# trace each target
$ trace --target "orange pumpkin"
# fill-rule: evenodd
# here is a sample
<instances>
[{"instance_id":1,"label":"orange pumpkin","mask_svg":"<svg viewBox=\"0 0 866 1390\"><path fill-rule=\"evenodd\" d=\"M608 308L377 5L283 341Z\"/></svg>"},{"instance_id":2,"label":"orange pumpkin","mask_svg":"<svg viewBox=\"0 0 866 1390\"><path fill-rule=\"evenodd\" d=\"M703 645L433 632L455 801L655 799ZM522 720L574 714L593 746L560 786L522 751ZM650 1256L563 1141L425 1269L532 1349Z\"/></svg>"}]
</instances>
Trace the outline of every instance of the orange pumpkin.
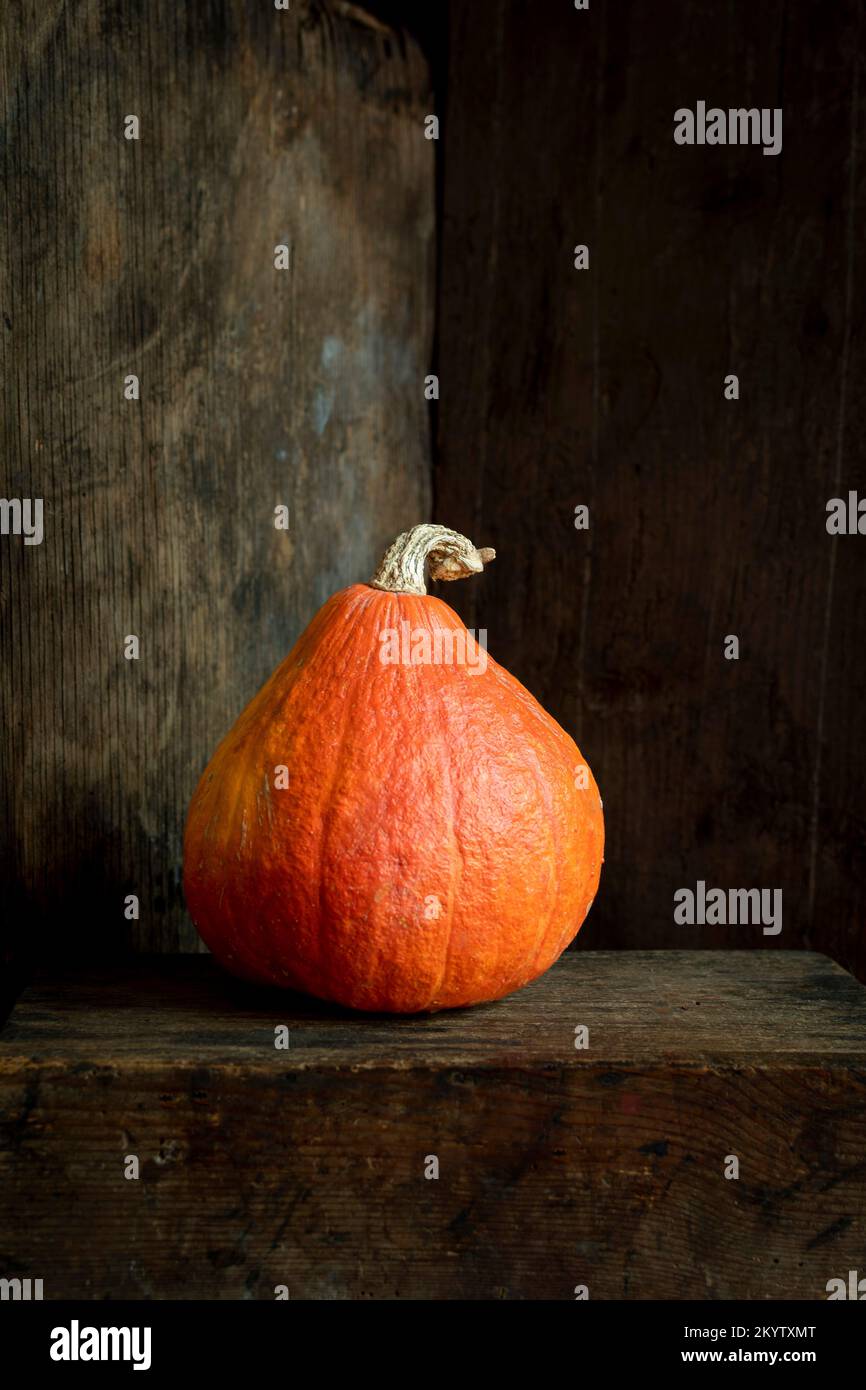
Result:
<instances>
[{"instance_id":1,"label":"orange pumpkin","mask_svg":"<svg viewBox=\"0 0 866 1390\"><path fill-rule=\"evenodd\" d=\"M444 528L425 524L397 538L370 584L355 584L330 598L215 752L193 797L184 834L184 883L188 908L204 941L225 968L249 980L285 986L364 1011L430 1011L495 999L521 987L548 969L578 932L596 893L603 855L603 819L598 788L573 741L520 684L477 644L452 609L424 589L425 560L434 579L454 580L480 571L495 554Z\"/></svg>"}]
</instances>

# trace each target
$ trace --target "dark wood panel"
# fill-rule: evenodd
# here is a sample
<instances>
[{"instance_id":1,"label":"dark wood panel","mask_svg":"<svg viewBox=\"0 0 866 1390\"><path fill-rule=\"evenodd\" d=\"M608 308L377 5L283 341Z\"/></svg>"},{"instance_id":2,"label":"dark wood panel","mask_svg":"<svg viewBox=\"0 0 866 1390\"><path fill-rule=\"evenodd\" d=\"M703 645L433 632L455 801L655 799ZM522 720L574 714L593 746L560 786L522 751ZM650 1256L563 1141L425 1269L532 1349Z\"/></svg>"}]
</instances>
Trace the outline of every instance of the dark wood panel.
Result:
<instances>
[{"instance_id":1,"label":"dark wood panel","mask_svg":"<svg viewBox=\"0 0 866 1390\"><path fill-rule=\"evenodd\" d=\"M39 949L195 948L196 937L180 899L181 831L189 795L215 744L331 591L365 577L393 535L429 514L429 419L423 384L432 349L435 194L433 145L422 136L431 101L428 68L416 45L355 5L294 2L289 13L233 0L196 4L40 3L12 0L0 22L3 167L7 189L0 256L2 294L3 496L44 498L44 542L27 548L16 536L0 540L6 715L2 721L4 890ZM124 920L125 894L141 897L140 921ZM140 637L141 660L124 660L124 637ZM124 117L140 116L140 140L124 139ZM123 399L128 374L140 376L140 401ZM290 508L290 532L273 528L278 503ZM290 247L290 269L275 270L274 247Z\"/></svg>"},{"instance_id":2,"label":"dark wood panel","mask_svg":"<svg viewBox=\"0 0 866 1390\"><path fill-rule=\"evenodd\" d=\"M501 1001L424 1017L360 1014L300 994L251 986L225 973L207 956L142 957L133 964L83 968L61 976L43 972L27 987L0 1037L4 1057L20 1065L27 1059L69 1066L102 1064L109 1045L109 1060L153 1066L184 1058L202 1065L270 1065L274 1023L291 1019L291 1067L341 1070L344 1066L549 1065L574 1050L574 1026L584 1024L590 1031L589 1054L596 1064L634 1066L674 1063L719 1066L745 1061L768 1066L791 1060L810 1066L832 1060L855 1065L866 1047L866 989L823 954L795 951L782 953L733 951L703 953L668 951L566 955L538 981Z\"/></svg>"},{"instance_id":3,"label":"dark wood panel","mask_svg":"<svg viewBox=\"0 0 866 1390\"><path fill-rule=\"evenodd\" d=\"M577 946L815 945L866 976L863 693L866 578L861 538L827 536L825 503L864 481L857 450L864 423L864 247L857 230L866 172L862 70L866 32L860 1L749 4L596 2L585 12L515 0L453 1L445 139L439 374L441 378L437 518L498 549L489 579L454 596L471 625L488 627L490 651L529 686L576 737L603 790L609 838L601 892ZM688 932L673 922L673 891L701 880L717 886L782 888L784 931L771 941L752 928L709 926ZM702 101L722 107L783 107L783 149L776 157L751 146L685 147L673 143L673 110ZM722 658L727 634L741 638L740 662ZM577 504L591 507L590 532L573 529ZM589 245L590 269L574 270L572 247ZM739 376L740 400L722 396L727 373Z\"/></svg>"},{"instance_id":4,"label":"dark wood panel","mask_svg":"<svg viewBox=\"0 0 866 1390\"><path fill-rule=\"evenodd\" d=\"M258 992L230 981L207 958L164 957L123 971L44 979L25 993L0 1038L0 1277L45 1277L45 1298L273 1298L275 1285L287 1284L292 1298L573 1298L576 1284L587 1284L592 1298L826 1299L826 1282L858 1266L865 1230L866 990L826 958L808 952L570 952L542 979L506 1001L429 1018L362 1018L308 999ZM289 1048L274 1049L276 1025L289 1027ZM139 1178L123 1177L128 1154L139 1159ZM729 1154L740 1159L738 1179L723 1176ZM575 1027L588 1027L588 1048L575 1050ZM429 1155L439 1159L439 1179L423 1176Z\"/></svg>"}]
</instances>

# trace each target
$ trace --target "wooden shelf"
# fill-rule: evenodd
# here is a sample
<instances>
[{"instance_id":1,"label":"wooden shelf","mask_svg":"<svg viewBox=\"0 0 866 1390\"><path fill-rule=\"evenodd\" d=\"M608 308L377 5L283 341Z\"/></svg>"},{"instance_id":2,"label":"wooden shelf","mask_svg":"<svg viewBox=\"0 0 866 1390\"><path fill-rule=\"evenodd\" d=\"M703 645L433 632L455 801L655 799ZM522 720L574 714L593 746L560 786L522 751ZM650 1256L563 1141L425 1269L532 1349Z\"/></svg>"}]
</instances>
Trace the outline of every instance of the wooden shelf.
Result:
<instances>
[{"instance_id":1,"label":"wooden shelf","mask_svg":"<svg viewBox=\"0 0 866 1390\"><path fill-rule=\"evenodd\" d=\"M286 1285L292 1298L571 1298L582 1283L592 1298L826 1298L826 1281L862 1264L866 1215L866 989L824 956L801 951L569 953L538 983L498 1004L423 1018L366 1017L295 996L253 990L224 976L207 956L167 957L35 982L20 999L0 1037L0 1179L3 1228L0 1276L43 1278L46 1298L273 1298L275 1285ZM289 1027L289 1050L273 1046L277 1026ZM138 1180L123 1176L129 1154L140 1160ZM589 1048L575 1049L575 1028L587 1027ZM739 1160L739 1179L724 1177L729 1154ZM430 1155L439 1159L439 1179L424 1177Z\"/></svg>"}]
</instances>

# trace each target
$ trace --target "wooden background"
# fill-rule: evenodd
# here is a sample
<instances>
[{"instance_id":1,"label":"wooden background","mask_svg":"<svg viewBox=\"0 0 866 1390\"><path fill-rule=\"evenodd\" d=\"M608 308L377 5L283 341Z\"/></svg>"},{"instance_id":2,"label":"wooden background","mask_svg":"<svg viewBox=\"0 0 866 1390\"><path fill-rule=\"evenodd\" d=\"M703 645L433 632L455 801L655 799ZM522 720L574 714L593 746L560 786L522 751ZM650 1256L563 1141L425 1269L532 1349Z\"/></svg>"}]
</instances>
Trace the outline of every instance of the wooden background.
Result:
<instances>
[{"instance_id":1,"label":"wooden background","mask_svg":"<svg viewBox=\"0 0 866 1390\"><path fill-rule=\"evenodd\" d=\"M0 541L0 614L4 626L3 889L14 938L61 949L196 949L180 896L180 835L188 797L213 746L330 591L366 575L386 540L430 512L432 421L434 516L500 553L484 580L447 591L472 626L488 628L488 646L576 736L603 789L609 841L601 890L578 947L814 947L866 977L863 698L864 541L825 534L826 499L866 483L858 455L863 429L864 25L860 0L593 2L586 13L561 0L454 0L435 6L293 2L288 14L234 0L184 5L10 1L0 19L1 153L8 197L0 250L3 495L46 498L46 542ZM672 111L696 103L784 108L784 150L676 147ZM783 888L784 930L674 926L673 892L700 879L722 887ZM433 83L443 126L438 146L422 138ZM443 396L435 411L422 398L433 357ZM292 509L288 536L271 526L276 502ZM141 895L141 921L124 921L125 893ZM291 245L292 270L273 270L276 243ZM141 116L140 142L122 139L124 115ZM123 378L141 376L141 402L123 400ZM138 633L143 659L125 662L122 641ZM574 506L591 506L591 531L573 529ZM722 659L727 633L741 638L740 662ZM740 401L723 400L726 373L739 374ZM590 270L573 270L576 243L590 245Z\"/></svg>"},{"instance_id":2,"label":"wooden background","mask_svg":"<svg viewBox=\"0 0 866 1390\"><path fill-rule=\"evenodd\" d=\"M592 0L589 11L525 0L454 0L448 54L438 366L441 381L436 492L437 517L499 553L483 585L464 585L454 598L469 626L487 627L489 651L525 683L575 736L602 787L608 836L605 872L579 947L806 946L825 951L866 979L866 838L864 834L865 540L826 534L826 501L866 483L861 448L866 431L863 214L866 173L865 25L861 0L664 3ZM782 154L767 158L755 147L680 147L673 142L673 110L702 101L723 107L784 107ZM785 925L777 938L752 927L677 927L672 893L701 879L713 886L782 888ZM740 662L722 659L725 635L740 636ZM577 243L590 246L590 270L572 268ZM590 531L573 529L577 504L591 507ZM739 375L740 400L722 396L727 373Z\"/></svg>"},{"instance_id":3,"label":"wooden background","mask_svg":"<svg viewBox=\"0 0 866 1390\"><path fill-rule=\"evenodd\" d=\"M369 575L387 542L430 511L430 423L423 385L432 355L435 206L434 147L422 133L431 102L428 67L414 43L351 5L293 2L289 14L242 1L65 4L12 0L0 21L3 167L9 199L2 245L2 496L44 497L46 538L40 547L6 536L0 545L6 712L2 721L4 851L2 877L13 934L63 949L196 949L180 891L182 827L189 796L215 745L331 591ZM124 660L123 640L131 632L140 636L141 660ZM125 894L141 897L140 921L124 920ZM291 270L274 270L275 245L290 245ZM290 532L274 530L274 506L290 506ZM123 139L124 116L140 116L141 140ZM141 401L124 400L124 377L140 376Z\"/></svg>"}]
</instances>

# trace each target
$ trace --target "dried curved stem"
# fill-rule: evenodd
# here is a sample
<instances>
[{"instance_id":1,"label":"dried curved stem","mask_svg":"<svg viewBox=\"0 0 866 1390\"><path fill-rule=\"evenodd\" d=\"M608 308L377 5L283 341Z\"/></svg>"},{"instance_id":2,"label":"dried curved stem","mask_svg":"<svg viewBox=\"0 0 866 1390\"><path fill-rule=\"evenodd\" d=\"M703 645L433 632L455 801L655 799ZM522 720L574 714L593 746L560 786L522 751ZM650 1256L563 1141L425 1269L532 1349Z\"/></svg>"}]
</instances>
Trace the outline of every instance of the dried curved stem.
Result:
<instances>
[{"instance_id":1,"label":"dried curved stem","mask_svg":"<svg viewBox=\"0 0 866 1390\"><path fill-rule=\"evenodd\" d=\"M465 537L440 525L421 524L400 535L386 552L375 574L369 582L371 586L391 592L424 595L427 591L425 585L425 563L429 563L430 577L437 580L452 581L480 573L486 564L495 559L495 550L488 548L478 549Z\"/></svg>"}]
</instances>

